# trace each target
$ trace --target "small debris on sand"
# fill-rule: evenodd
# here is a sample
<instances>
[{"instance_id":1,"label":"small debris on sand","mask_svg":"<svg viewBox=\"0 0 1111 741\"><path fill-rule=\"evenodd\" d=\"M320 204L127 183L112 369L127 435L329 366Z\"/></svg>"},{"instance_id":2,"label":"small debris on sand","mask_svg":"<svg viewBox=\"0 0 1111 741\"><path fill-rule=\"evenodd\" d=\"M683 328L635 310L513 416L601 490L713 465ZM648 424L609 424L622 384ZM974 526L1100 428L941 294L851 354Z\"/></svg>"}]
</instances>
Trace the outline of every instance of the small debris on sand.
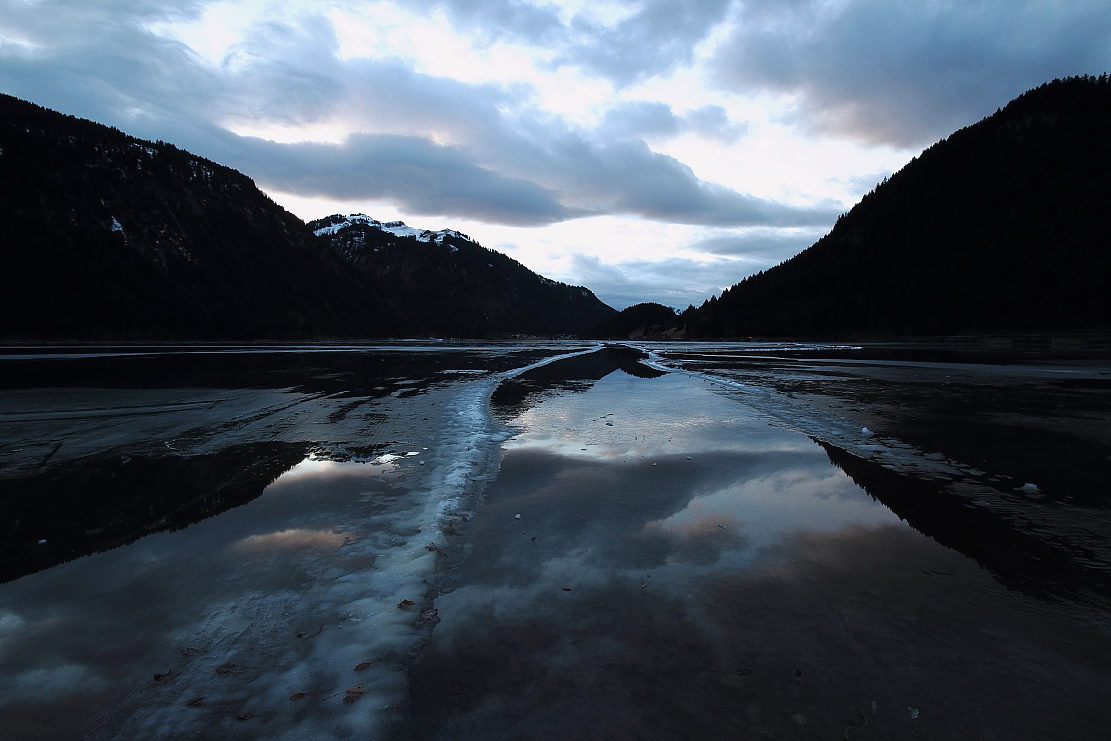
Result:
<instances>
[{"instance_id":1,"label":"small debris on sand","mask_svg":"<svg viewBox=\"0 0 1111 741\"><path fill-rule=\"evenodd\" d=\"M157 673L152 676L155 682L164 683L172 679L179 674L171 668L163 673Z\"/></svg>"},{"instance_id":2,"label":"small debris on sand","mask_svg":"<svg viewBox=\"0 0 1111 741\"><path fill-rule=\"evenodd\" d=\"M345 690L343 701L344 704L351 704L360 698L370 690L359 684Z\"/></svg>"}]
</instances>

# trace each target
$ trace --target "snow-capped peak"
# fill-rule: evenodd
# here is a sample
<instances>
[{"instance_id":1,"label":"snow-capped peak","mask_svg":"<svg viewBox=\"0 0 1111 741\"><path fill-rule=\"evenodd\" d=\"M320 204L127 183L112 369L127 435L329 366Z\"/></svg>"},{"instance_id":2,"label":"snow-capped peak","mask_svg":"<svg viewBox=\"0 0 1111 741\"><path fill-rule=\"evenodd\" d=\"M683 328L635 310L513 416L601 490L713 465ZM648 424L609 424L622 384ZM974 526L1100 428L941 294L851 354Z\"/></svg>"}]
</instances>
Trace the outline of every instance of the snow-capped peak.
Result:
<instances>
[{"instance_id":1,"label":"snow-capped peak","mask_svg":"<svg viewBox=\"0 0 1111 741\"><path fill-rule=\"evenodd\" d=\"M355 224L364 224L380 228L382 223L363 214L353 214L345 217L341 217L341 221L313 230L318 237L327 234L334 234L342 229Z\"/></svg>"},{"instance_id":2,"label":"snow-capped peak","mask_svg":"<svg viewBox=\"0 0 1111 741\"><path fill-rule=\"evenodd\" d=\"M351 214L332 224L313 230L316 235L334 234L347 227L357 224L367 225L400 237L414 237L417 241L441 244L445 237L454 237L470 241L469 236L454 230L446 229L437 231L425 230L419 230L406 225L403 221L392 221L384 223L363 214Z\"/></svg>"}]
</instances>

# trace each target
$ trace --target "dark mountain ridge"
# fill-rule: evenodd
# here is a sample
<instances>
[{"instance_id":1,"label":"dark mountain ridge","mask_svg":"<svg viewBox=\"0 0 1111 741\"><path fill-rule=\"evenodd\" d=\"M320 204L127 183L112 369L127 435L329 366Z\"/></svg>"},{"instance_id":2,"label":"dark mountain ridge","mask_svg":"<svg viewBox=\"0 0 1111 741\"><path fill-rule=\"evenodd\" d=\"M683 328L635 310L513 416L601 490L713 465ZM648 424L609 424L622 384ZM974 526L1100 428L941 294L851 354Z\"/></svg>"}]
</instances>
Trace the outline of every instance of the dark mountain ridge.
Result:
<instances>
[{"instance_id":1,"label":"dark mountain ridge","mask_svg":"<svg viewBox=\"0 0 1111 741\"><path fill-rule=\"evenodd\" d=\"M485 248L455 230L419 231L399 222L382 223L360 214L345 217L336 215L308 223L319 238L328 240L332 249L368 279L382 288L382 295L414 326L435 326L442 335L465 337L486 336L491 326L508 335L551 335L580 334L587 328L616 313L585 288L557 282L538 275L507 255Z\"/></svg>"},{"instance_id":2,"label":"dark mountain ridge","mask_svg":"<svg viewBox=\"0 0 1111 741\"><path fill-rule=\"evenodd\" d=\"M868 194L816 244L780 265L750 277L700 306L683 312L675 324L688 339L718 337L868 337L931 335L1111 332L1111 94L1111 84L1105 76L1060 79L1028 91L991 116L936 143Z\"/></svg>"},{"instance_id":3,"label":"dark mountain ridge","mask_svg":"<svg viewBox=\"0 0 1111 741\"><path fill-rule=\"evenodd\" d=\"M272 202L244 175L161 142L145 142L96 123L62 115L5 95L0 98L0 223L5 231L0 257L0 332L3 339L252 338L354 332L378 314L374 302L365 300L363 287L297 218Z\"/></svg>"},{"instance_id":4,"label":"dark mountain ridge","mask_svg":"<svg viewBox=\"0 0 1111 741\"><path fill-rule=\"evenodd\" d=\"M466 337L575 334L616 313L585 289L547 281L521 265L452 231L445 250L434 251L417 239L396 236L364 224L363 240L390 241L392 249L358 254L343 247L350 234L320 235L264 195L246 175L164 143L142 141L109 127L58 113L10 96L0 95L0 300L0 339L7 341L62 340L229 340L447 336Z\"/></svg>"},{"instance_id":5,"label":"dark mountain ridge","mask_svg":"<svg viewBox=\"0 0 1111 741\"><path fill-rule=\"evenodd\" d=\"M601 339L635 339L672 337L675 333L676 313L672 308L653 302L646 302L627 307L615 315L594 326L585 333L587 337Z\"/></svg>"}]
</instances>

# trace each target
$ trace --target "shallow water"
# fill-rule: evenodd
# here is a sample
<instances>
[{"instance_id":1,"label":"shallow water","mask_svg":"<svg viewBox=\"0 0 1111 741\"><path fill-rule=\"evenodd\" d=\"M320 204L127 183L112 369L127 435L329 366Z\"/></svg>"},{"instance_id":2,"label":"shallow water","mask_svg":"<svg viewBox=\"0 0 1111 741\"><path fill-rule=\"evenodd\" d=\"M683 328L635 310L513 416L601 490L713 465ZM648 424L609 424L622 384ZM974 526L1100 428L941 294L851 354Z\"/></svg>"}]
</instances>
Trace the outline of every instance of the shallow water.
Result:
<instances>
[{"instance_id":1,"label":"shallow water","mask_svg":"<svg viewBox=\"0 0 1111 741\"><path fill-rule=\"evenodd\" d=\"M659 359L667 366L718 380L729 393L752 402L780 422L817 439L857 481L924 532L976 559L1010 587L1051 597L1085 601L1096 591L1100 602L1111 596L1111 367L1109 352L1042 356L1028 354L945 351L936 357L919 349L862 348L859 353L792 348L745 350L736 346L664 348Z\"/></svg>"},{"instance_id":2,"label":"shallow water","mask_svg":"<svg viewBox=\"0 0 1111 741\"><path fill-rule=\"evenodd\" d=\"M0 725L15 738L301 737L380 736L397 723L406 702L405 662L434 623L435 575L454 559L445 538L496 470L499 432L486 411L487 400L502 374L577 348L569 345L436 348L387 347L315 351L181 352L12 358L5 367L2 415L5 525L0 611ZM30 387L35 380L57 382L57 387Z\"/></svg>"},{"instance_id":3,"label":"shallow water","mask_svg":"<svg viewBox=\"0 0 1111 741\"><path fill-rule=\"evenodd\" d=\"M705 378L673 374L647 380L617 371L577 391L550 395L514 416L500 476L490 487L454 591L436 601L442 620L410 676L416 738L1037 738L1095 738L1105 731L1111 652L1105 612L1069 603L1049 603L1006 590L975 562L912 528L833 463L825 448Z\"/></svg>"},{"instance_id":4,"label":"shallow water","mask_svg":"<svg viewBox=\"0 0 1111 741\"><path fill-rule=\"evenodd\" d=\"M1102 707L1111 691L1107 493L1097 487L1111 428L1100 362L987 365L809 347L668 346L640 362L637 351L558 344L165 351L110 356L79 352L0 358L0 472L9 537L0 550L0 723L5 738L682 738L1098 738L1111 721ZM1011 446L961 432L972 419ZM1033 476L1037 492L1017 487Z\"/></svg>"}]
</instances>

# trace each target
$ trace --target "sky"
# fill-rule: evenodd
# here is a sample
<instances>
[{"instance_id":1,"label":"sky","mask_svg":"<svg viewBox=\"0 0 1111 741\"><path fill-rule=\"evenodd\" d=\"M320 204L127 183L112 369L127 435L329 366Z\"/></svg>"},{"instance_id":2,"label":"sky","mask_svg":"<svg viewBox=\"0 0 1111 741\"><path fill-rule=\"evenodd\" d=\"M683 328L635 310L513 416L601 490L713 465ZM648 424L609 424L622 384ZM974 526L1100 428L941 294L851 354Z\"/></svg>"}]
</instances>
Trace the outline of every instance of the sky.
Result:
<instances>
[{"instance_id":1,"label":"sky","mask_svg":"<svg viewBox=\"0 0 1111 741\"><path fill-rule=\"evenodd\" d=\"M1111 70L1111 0L536 0L0 0L0 91L146 139L163 140L246 173L276 201L306 221L335 213L359 213L429 229L453 228L553 279L586 286L615 308L651 300L681 309L788 258L813 243L878 182L937 140L994 112L1023 91L1055 78Z\"/></svg>"}]
</instances>

